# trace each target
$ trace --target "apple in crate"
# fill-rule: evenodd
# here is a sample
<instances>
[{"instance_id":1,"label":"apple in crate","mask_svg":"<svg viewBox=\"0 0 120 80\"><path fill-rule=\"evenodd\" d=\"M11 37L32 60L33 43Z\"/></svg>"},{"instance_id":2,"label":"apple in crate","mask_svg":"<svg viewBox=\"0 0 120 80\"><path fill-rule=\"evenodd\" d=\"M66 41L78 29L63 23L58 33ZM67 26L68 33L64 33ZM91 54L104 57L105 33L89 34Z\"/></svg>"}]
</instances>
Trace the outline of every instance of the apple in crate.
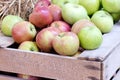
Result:
<instances>
[{"instance_id":1,"label":"apple in crate","mask_svg":"<svg viewBox=\"0 0 120 80\"><path fill-rule=\"evenodd\" d=\"M50 4L52 5L48 5L50 6L48 7L52 15L53 19L53 21L57 21L62 20L61 8L57 5L53 4Z\"/></svg>"},{"instance_id":2,"label":"apple in crate","mask_svg":"<svg viewBox=\"0 0 120 80\"><path fill-rule=\"evenodd\" d=\"M103 39L101 31L95 26L87 26L89 27L85 27L81 29L78 33L78 37L80 42L80 46L84 49L90 50L95 49L97 49L102 43Z\"/></svg>"},{"instance_id":3,"label":"apple in crate","mask_svg":"<svg viewBox=\"0 0 120 80\"><path fill-rule=\"evenodd\" d=\"M38 0L34 7L41 6L49 6L51 3L51 1L49 0Z\"/></svg>"},{"instance_id":4,"label":"apple in crate","mask_svg":"<svg viewBox=\"0 0 120 80\"><path fill-rule=\"evenodd\" d=\"M53 47L56 52L61 55L70 56L72 56L76 54L79 48L79 43L80 45L78 37L75 33L71 32L63 32L61 33L54 38L52 42Z\"/></svg>"},{"instance_id":5,"label":"apple in crate","mask_svg":"<svg viewBox=\"0 0 120 80\"><path fill-rule=\"evenodd\" d=\"M48 7L44 6L36 6L33 10L33 11L29 16L29 21L37 27L39 28L43 28L50 24L51 22L52 24L53 19L52 15L49 10Z\"/></svg>"},{"instance_id":6,"label":"apple in crate","mask_svg":"<svg viewBox=\"0 0 120 80\"><path fill-rule=\"evenodd\" d=\"M30 41L26 41L22 42L19 46L18 49L30 51L38 52L39 50L36 44L36 42ZM18 74L18 77L21 78L29 80L38 80L38 78L33 76L22 74Z\"/></svg>"},{"instance_id":7,"label":"apple in crate","mask_svg":"<svg viewBox=\"0 0 120 80\"><path fill-rule=\"evenodd\" d=\"M51 3L54 4L55 4L61 7L61 9L63 5L67 3L79 4L79 0L58 0L60 1L56 0L51 0Z\"/></svg>"},{"instance_id":8,"label":"apple in crate","mask_svg":"<svg viewBox=\"0 0 120 80\"><path fill-rule=\"evenodd\" d=\"M111 31L113 27L114 23L112 16L107 12L103 10L101 10L96 12L92 15L91 20L99 29L100 29L102 33L107 33Z\"/></svg>"},{"instance_id":9,"label":"apple in crate","mask_svg":"<svg viewBox=\"0 0 120 80\"><path fill-rule=\"evenodd\" d=\"M47 52L51 52L52 48L52 41L56 35L57 36L61 31L58 29L53 27L50 27L42 29L40 32L39 31L36 37L36 42L41 51Z\"/></svg>"},{"instance_id":10,"label":"apple in crate","mask_svg":"<svg viewBox=\"0 0 120 80\"><path fill-rule=\"evenodd\" d=\"M15 24L21 21L22 21L24 20L20 17L16 15L8 15L4 17L1 24L1 30L4 35L8 36L12 36L12 29L14 25Z\"/></svg>"},{"instance_id":11,"label":"apple in crate","mask_svg":"<svg viewBox=\"0 0 120 80\"><path fill-rule=\"evenodd\" d=\"M120 13L120 0L102 0L102 5L105 10L111 13Z\"/></svg>"},{"instance_id":12,"label":"apple in crate","mask_svg":"<svg viewBox=\"0 0 120 80\"><path fill-rule=\"evenodd\" d=\"M78 34L78 33L82 28L90 26L94 26L95 24L89 20L87 19L82 19L76 22L72 25L71 31L77 34Z\"/></svg>"},{"instance_id":13,"label":"apple in crate","mask_svg":"<svg viewBox=\"0 0 120 80\"><path fill-rule=\"evenodd\" d=\"M14 25L14 27L12 29L12 36L15 42L20 43L26 41L32 41L36 35L36 33L37 33L35 28L34 25L27 21L24 21L20 22Z\"/></svg>"},{"instance_id":14,"label":"apple in crate","mask_svg":"<svg viewBox=\"0 0 120 80\"><path fill-rule=\"evenodd\" d=\"M63 21L55 21L51 23L50 27L57 28L58 29L62 32L67 32L71 30L71 28L69 24Z\"/></svg>"},{"instance_id":15,"label":"apple in crate","mask_svg":"<svg viewBox=\"0 0 120 80\"><path fill-rule=\"evenodd\" d=\"M79 0L80 5L84 6L86 9L88 13L88 15L92 15L94 13L99 10L100 4L100 0Z\"/></svg>"},{"instance_id":16,"label":"apple in crate","mask_svg":"<svg viewBox=\"0 0 120 80\"><path fill-rule=\"evenodd\" d=\"M82 6L77 4L69 3L68 3L64 4L64 6L62 8L62 16L64 20L65 21L70 24L72 25L73 24L77 21L81 19L89 19L86 9Z\"/></svg>"}]
</instances>

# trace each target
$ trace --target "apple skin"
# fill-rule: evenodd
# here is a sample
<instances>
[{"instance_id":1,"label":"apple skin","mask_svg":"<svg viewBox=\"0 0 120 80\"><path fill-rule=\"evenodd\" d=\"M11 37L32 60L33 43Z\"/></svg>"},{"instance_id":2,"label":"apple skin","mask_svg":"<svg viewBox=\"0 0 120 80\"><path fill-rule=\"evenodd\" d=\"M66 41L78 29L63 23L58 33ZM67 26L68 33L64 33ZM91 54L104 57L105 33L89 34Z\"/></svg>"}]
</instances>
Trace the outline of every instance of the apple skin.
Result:
<instances>
[{"instance_id":1,"label":"apple skin","mask_svg":"<svg viewBox=\"0 0 120 80\"><path fill-rule=\"evenodd\" d=\"M97 49L101 44L103 40L102 34L100 30L95 26L90 26L88 27L82 28L80 32L78 33L78 37L80 42L80 46L84 49L90 50Z\"/></svg>"},{"instance_id":2,"label":"apple skin","mask_svg":"<svg viewBox=\"0 0 120 80\"><path fill-rule=\"evenodd\" d=\"M22 42L19 46L18 49L25 50L38 52L39 50L37 46L36 42L30 41L26 41Z\"/></svg>"},{"instance_id":3,"label":"apple skin","mask_svg":"<svg viewBox=\"0 0 120 80\"><path fill-rule=\"evenodd\" d=\"M88 15L92 15L94 13L99 10L100 5L100 1L98 0L79 0L80 5L84 6L86 9L88 13Z\"/></svg>"},{"instance_id":4,"label":"apple skin","mask_svg":"<svg viewBox=\"0 0 120 80\"><path fill-rule=\"evenodd\" d=\"M52 24L53 19L52 15L49 10L48 7L44 6L39 6L35 7L33 11L29 16L29 21L37 27L39 28L43 28L50 24L51 22Z\"/></svg>"},{"instance_id":5,"label":"apple skin","mask_svg":"<svg viewBox=\"0 0 120 80\"><path fill-rule=\"evenodd\" d=\"M100 29L102 33L107 33L111 31L113 27L114 23L112 16L107 12L103 10L101 10L96 12L92 15L91 20L99 29Z\"/></svg>"},{"instance_id":6,"label":"apple skin","mask_svg":"<svg viewBox=\"0 0 120 80\"><path fill-rule=\"evenodd\" d=\"M46 52L51 52L52 48L52 41L54 38L54 37L58 35L61 31L56 28L50 27L42 29L40 32L39 31L36 37L36 42L41 51Z\"/></svg>"},{"instance_id":7,"label":"apple skin","mask_svg":"<svg viewBox=\"0 0 120 80\"><path fill-rule=\"evenodd\" d=\"M52 15L53 19L53 21L57 21L62 20L61 8L57 5L53 4L50 4L52 5L48 5L50 6L48 7Z\"/></svg>"},{"instance_id":8,"label":"apple skin","mask_svg":"<svg viewBox=\"0 0 120 80\"><path fill-rule=\"evenodd\" d=\"M20 17L15 15L8 15L4 17L1 24L1 30L4 35L8 36L12 36L12 29L14 25L18 22L22 21L24 20Z\"/></svg>"},{"instance_id":9,"label":"apple skin","mask_svg":"<svg viewBox=\"0 0 120 80\"><path fill-rule=\"evenodd\" d=\"M78 33L82 28L90 26L94 26L95 24L89 20L87 19L82 19L78 21L72 25L71 31L77 34L78 34Z\"/></svg>"},{"instance_id":10,"label":"apple skin","mask_svg":"<svg viewBox=\"0 0 120 80\"><path fill-rule=\"evenodd\" d=\"M62 11L62 16L64 20L65 21L70 24L72 25L73 24L77 21L81 19L88 19L88 15L86 10L83 6L76 4L71 3L67 3L63 6Z\"/></svg>"},{"instance_id":11,"label":"apple skin","mask_svg":"<svg viewBox=\"0 0 120 80\"><path fill-rule=\"evenodd\" d=\"M102 0L102 5L104 9L110 13L120 13L120 0Z\"/></svg>"},{"instance_id":12,"label":"apple skin","mask_svg":"<svg viewBox=\"0 0 120 80\"><path fill-rule=\"evenodd\" d=\"M62 32L69 32L71 29L70 25L67 23L63 21L55 21L51 23L50 27L53 27L58 29Z\"/></svg>"},{"instance_id":13,"label":"apple skin","mask_svg":"<svg viewBox=\"0 0 120 80\"><path fill-rule=\"evenodd\" d=\"M23 21L21 22L20 22L14 25L14 27L12 29L12 36L14 40L16 43L20 43L26 41L32 41L36 35L36 33L37 33L35 28L34 25L27 21Z\"/></svg>"},{"instance_id":14,"label":"apple skin","mask_svg":"<svg viewBox=\"0 0 120 80\"><path fill-rule=\"evenodd\" d=\"M63 32L61 33L54 38L52 42L53 48L58 54L66 56L72 56L76 54L79 48L79 43L80 45L78 37L75 33L71 32Z\"/></svg>"},{"instance_id":15,"label":"apple skin","mask_svg":"<svg viewBox=\"0 0 120 80\"><path fill-rule=\"evenodd\" d=\"M120 19L120 13L113 13L111 14L115 23L119 21Z\"/></svg>"},{"instance_id":16,"label":"apple skin","mask_svg":"<svg viewBox=\"0 0 120 80\"><path fill-rule=\"evenodd\" d=\"M51 0L51 3L54 4L55 4L61 7L61 9L63 5L67 3L79 4L79 0L58 0L60 1L56 0Z\"/></svg>"}]
</instances>

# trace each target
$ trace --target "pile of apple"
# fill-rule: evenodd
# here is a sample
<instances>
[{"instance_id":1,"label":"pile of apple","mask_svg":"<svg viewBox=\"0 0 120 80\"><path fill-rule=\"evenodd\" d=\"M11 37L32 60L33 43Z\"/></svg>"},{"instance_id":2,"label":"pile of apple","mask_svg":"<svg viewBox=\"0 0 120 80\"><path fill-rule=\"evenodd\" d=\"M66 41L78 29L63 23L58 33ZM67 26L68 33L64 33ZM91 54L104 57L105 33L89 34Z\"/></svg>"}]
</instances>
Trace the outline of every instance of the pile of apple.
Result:
<instances>
[{"instance_id":1,"label":"pile of apple","mask_svg":"<svg viewBox=\"0 0 120 80\"><path fill-rule=\"evenodd\" d=\"M5 36L10 36L13 38L15 42L19 44L19 49L34 51L46 52L51 53L54 51L57 53L61 55L72 56L76 54L80 48L91 50L99 48L102 43L103 39L102 35L110 32L115 22L119 21L120 17L120 10L119 3L120 5L120 0L58 0L38 0L34 7L32 12L29 16L29 17L28 21L23 20L20 16L12 15L8 15L3 19L1 27L1 30Z\"/></svg>"}]
</instances>

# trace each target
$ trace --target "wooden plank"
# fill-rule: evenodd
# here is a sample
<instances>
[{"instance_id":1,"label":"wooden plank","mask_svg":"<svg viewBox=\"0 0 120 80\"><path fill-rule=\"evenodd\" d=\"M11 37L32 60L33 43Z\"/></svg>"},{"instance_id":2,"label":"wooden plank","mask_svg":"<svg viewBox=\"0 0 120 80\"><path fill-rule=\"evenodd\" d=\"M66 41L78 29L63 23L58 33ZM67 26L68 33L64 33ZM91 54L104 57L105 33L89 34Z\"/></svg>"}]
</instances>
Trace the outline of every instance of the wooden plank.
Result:
<instances>
[{"instance_id":1,"label":"wooden plank","mask_svg":"<svg viewBox=\"0 0 120 80\"><path fill-rule=\"evenodd\" d=\"M14 43L14 41L12 37L10 37L3 35L1 31L0 32L0 47L7 47Z\"/></svg>"},{"instance_id":2,"label":"wooden plank","mask_svg":"<svg viewBox=\"0 0 120 80\"><path fill-rule=\"evenodd\" d=\"M100 60L103 61L106 57L110 55L111 51L113 51L117 46L120 42L120 22L115 25L114 26L111 32L103 35L103 40L102 44L98 49L92 50L86 50L80 54L78 58L89 59L94 60L98 59L96 60Z\"/></svg>"},{"instance_id":3,"label":"wooden plank","mask_svg":"<svg viewBox=\"0 0 120 80\"><path fill-rule=\"evenodd\" d=\"M118 47L116 47L114 51L113 50L112 54L108 56L108 58L104 61L103 62L103 76L104 80L110 80L110 79L116 72L119 68L120 66L120 45L119 43Z\"/></svg>"},{"instance_id":4,"label":"wooden plank","mask_svg":"<svg viewBox=\"0 0 120 80\"><path fill-rule=\"evenodd\" d=\"M53 79L62 80L101 80L101 62L92 61L80 60L79 60L75 58L63 56L50 54L51 53L46 53L34 52L18 50L14 49L6 48L0 48L0 70L5 71L20 73L25 74L36 76L39 76Z\"/></svg>"},{"instance_id":5,"label":"wooden plank","mask_svg":"<svg viewBox=\"0 0 120 80\"><path fill-rule=\"evenodd\" d=\"M26 80L24 79L23 79L15 77L4 75L0 75L0 80Z\"/></svg>"}]
</instances>

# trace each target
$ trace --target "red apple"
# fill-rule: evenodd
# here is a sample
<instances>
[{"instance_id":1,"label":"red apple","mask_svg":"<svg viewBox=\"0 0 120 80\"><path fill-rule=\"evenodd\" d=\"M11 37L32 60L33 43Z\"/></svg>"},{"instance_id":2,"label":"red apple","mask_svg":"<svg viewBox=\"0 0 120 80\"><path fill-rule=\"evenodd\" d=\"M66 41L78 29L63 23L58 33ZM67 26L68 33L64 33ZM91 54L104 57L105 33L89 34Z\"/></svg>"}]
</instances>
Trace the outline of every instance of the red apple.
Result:
<instances>
[{"instance_id":1,"label":"red apple","mask_svg":"<svg viewBox=\"0 0 120 80\"><path fill-rule=\"evenodd\" d=\"M61 32L66 32L70 31L71 27L70 29L70 25L63 21L55 21L51 23L50 27L58 28Z\"/></svg>"},{"instance_id":2,"label":"red apple","mask_svg":"<svg viewBox=\"0 0 120 80\"><path fill-rule=\"evenodd\" d=\"M52 44L54 49L58 54L62 55L71 56L77 53L77 52L79 48L79 43L80 45L79 40L76 34L72 32L63 32L61 33L53 39Z\"/></svg>"},{"instance_id":3,"label":"red apple","mask_svg":"<svg viewBox=\"0 0 120 80\"><path fill-rule=\"evenodd\" d=\"M36 6L38 7L34 8L34 10L29 16L29 21L35 25L35 26L39 28L43 28L50 24L53 20L52 14L50 12L48 8L49 7L43 6Z\"/></svg>"},{"instance_id":4,"label":"red apple","mask_svg":"<svg viewBox=\"0 0 120 80\"><path fill-rule=\"evenodd\" d=\"M52 41L56 35L57 35L61 32L56 28L50 27L42 29L40 32L39 31L36 37L36 42L38 46L42 51L47 52L51 52L52 46Z\"/></svg>"},{"instance_id":5,"label":"red apple","mask_svg":"<svg viewBox=\"0 0 120 80\"><path fill-rule=\"evenodd\" d=\"M18 22L17 25L16 23L12 29L12 36L15 41L15 42L20 43L24 41L29 41L33 40L36 34L36 30L34 26L34 25L27 21L21 21L23 22Z\"/></svg>"},{"instance_id":6,"label":"red apple","mask_svg":"<svg viewBox=\"0 0 120 80\"><path fill-rule=\"evenodd\" d=\"M56 21L62 20L61 8L57 5L53 4L52 3L49 7L49 9L53 17L53 20Z\"/></svg>"},{"instance_id":7,"label":"red apple","mask_svg":"<svg viewBox=\"0 0 120 80\"><path fill-rule=\"evenodd\" d=\"M78 34L78 33L82 28L95 25L94 23L89 20L85 19L82 19L76 22L76 23L72 25L71 31L77 34Z\"/></svg>"}]
</instances>

